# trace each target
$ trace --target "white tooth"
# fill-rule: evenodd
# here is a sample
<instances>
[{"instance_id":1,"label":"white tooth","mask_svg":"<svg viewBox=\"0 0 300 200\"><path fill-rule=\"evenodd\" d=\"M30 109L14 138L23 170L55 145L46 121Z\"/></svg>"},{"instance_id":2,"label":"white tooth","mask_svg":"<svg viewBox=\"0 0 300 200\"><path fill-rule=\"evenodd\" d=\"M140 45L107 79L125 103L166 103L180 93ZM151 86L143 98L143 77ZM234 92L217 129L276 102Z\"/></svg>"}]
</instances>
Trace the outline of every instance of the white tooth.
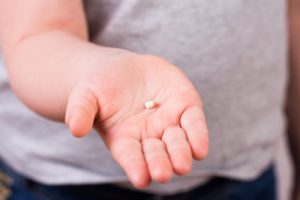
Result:
<instances>
[{"instance_id":1,"label":"white tooth","mask_svg":"<svg viewBox=\"0 0 300 200\"><path fill-rule=\"evenodd\" d=\"M144 105L146 109L151 109L155 107L156 105L156 104L155 100L149 100L151 101L146 101Z\"/></svg>"}]
</instances>

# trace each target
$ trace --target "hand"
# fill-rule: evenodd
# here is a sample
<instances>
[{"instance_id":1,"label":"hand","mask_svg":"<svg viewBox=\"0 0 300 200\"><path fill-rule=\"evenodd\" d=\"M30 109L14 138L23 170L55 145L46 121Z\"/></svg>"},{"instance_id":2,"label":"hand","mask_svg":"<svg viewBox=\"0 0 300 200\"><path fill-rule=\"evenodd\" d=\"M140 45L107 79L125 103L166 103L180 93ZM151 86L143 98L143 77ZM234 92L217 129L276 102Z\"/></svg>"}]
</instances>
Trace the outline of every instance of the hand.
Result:
<instances>
[{"instance_id":1,"label":"hand","mask_svg":"<svg viewBox=\"0 0 300 200\"><path fill-rule=\"evenodd\" d=\"M69 97L66 114L66 122L74 136L81 137L87 135L93 126L101 135L113 157L121 166L134 186L138 188L145 188L152 179L160 183L170 180L173 174L184 175L191 171L192 165L192 158L199 160L205 158L208 152L208 133L200 97L191 82L177 67L156 56L138 55L131 53L121 53L99 64L99 68L95 69L88 79L84 80L74 88ZM154 99L157 104L153 109L145 109L144 102Z\"/></svg>"}]
</instances>

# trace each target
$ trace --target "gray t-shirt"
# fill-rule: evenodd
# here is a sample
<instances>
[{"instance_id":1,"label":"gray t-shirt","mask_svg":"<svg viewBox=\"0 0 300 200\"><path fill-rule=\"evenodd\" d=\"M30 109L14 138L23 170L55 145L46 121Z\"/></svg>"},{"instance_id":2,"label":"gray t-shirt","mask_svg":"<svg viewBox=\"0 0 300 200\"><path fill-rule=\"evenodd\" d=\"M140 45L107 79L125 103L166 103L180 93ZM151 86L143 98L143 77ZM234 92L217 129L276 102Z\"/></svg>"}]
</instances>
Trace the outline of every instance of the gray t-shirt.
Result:
<instances>
[{"instance_id":1,"label":"gray t-shirt","mask_svg":"<svg viewBox=\"0 0 300 200\"><path fill-rule=\"evenodd\" d=\"M191 0L84 0L92 41L101 45L123 48L137 52L162 56L181 68L193 82L201 94L208 123L210 139L210 153L206 160L193 162L193 172L184 177L176 177L169 183L165 185L152 184L149 190L165 193L173 193L191 188L214 176L222 176L244 180L256 177L271 163L277 141L284 130L285 121L283 111L286 83L286 37L285 0L262 0L258 1L236 0L211 0L207 1ZM127 182L127 178L122 170L111 157L100 137L94 132L82 139L74 139L63 124L46 120L29 110L18 100L9 87L4 66L0 65L0 156L17 171L35 180L49 184L115 183Z\"/></svg>"}]
</instances>

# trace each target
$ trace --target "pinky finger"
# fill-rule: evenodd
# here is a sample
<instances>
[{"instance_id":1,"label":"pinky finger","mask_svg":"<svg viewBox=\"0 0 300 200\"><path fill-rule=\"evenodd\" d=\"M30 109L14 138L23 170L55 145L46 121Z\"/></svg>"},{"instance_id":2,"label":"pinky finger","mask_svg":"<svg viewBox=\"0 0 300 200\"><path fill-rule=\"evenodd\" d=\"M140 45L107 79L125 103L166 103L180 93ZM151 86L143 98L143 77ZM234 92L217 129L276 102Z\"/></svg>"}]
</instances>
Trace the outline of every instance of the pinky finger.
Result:
<instances>
[{"instance_id":1,"label":"pinky finger","mask_svg":"<svg viewBox=\"0 0 300 200\"><path fill-rule=\"evenodd\" d=\"M191 145L192 152L194 158L199 160L203 159L207 156L208 152L209 141L208 136L208 131L205 119L204 113L201 107L197 106L193 106L186 109L184 113L182 114L180 122L182 127L185 131L187 135L189 144Z\"/></svg>"}]
</instances>

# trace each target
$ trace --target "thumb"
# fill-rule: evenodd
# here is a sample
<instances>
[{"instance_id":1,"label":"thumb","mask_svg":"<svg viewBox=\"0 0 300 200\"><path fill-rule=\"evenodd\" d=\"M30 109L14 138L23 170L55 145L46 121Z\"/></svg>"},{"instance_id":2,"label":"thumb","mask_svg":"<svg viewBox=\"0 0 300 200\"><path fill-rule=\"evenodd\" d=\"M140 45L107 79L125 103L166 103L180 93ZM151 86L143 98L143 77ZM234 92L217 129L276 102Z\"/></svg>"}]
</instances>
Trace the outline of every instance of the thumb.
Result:
<instances>
[{"instance_id":1,"label":"thumb","mask_svg":"<svg viewBox=\"0 0 300 200\"><path fill-rule=\"evenodd\" d=\"M94 123L95 117L98 112L99 107L98 106L98 101L92 90L87 86L86 86L81 85L74 88L69 97L68 100L65 118L65 122L69 128L72 134L76 137L81 137L85 136L90 132L92 128Z\"/></svg>"}]
</instances>

